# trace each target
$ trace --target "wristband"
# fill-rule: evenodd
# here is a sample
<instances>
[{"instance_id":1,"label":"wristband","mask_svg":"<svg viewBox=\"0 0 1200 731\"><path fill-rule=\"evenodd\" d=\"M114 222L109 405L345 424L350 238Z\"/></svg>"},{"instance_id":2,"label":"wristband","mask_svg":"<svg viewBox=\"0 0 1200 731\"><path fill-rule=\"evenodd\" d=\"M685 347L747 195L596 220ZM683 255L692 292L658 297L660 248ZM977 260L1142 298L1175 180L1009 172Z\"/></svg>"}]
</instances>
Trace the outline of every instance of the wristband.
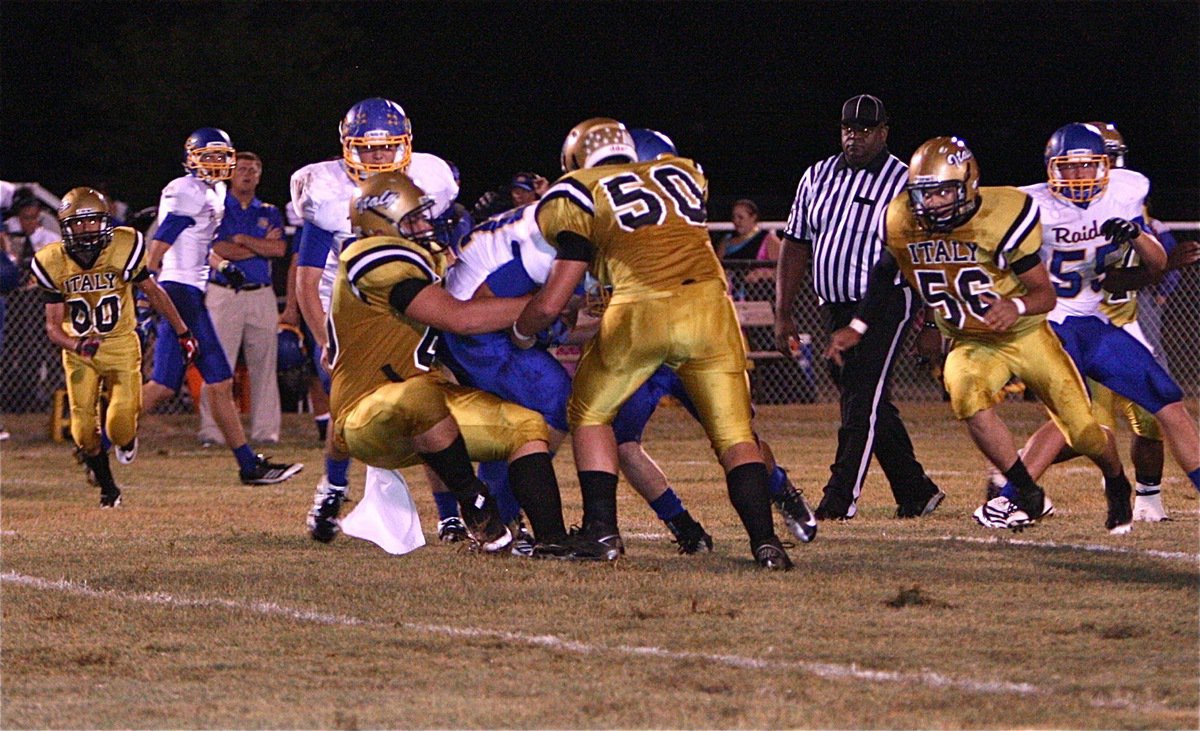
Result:
<instances>
[{"instance_id":1,"label":"wristband","mask_svg":"<svg viewBox=\"0 0 1200 731\"><path fill-rule=\"evenodd\" d=\"M860 335L865 335L868 329L868 324L859 318L855 317L850 322L848 326L850 328Z\"/></svg>"},{"instance_id":2,"label":"wristband","mask_svg":"<svg viewBox=\"0 0 1200 731\"><path fill-rule=\"evenodd\" d=\"M186 329L181 333L177 333L177 338L181 339L188 338L192 336L190 329Z\"/></svg>"},{"instance_id":3,"label":"wristband","mask_svg":"<svg viewBox=\"0 0 1200 731\"><path fill-rule=\"evenodd\" d=\"M514 338L520 342L531 342L536 338L533 336L527 336L523 334L518 330L516 321L512 327L512 331Z\"/></svg>"},{"instance_id":4,"label":"wristband","mask_svg":"<svg viewBox=\"0 0 1200 731\"><path fill-rule=\"evenodd\" d=\"M1010 300L1015 306L1019 316L1025 315L1027 308L1026 304L1022 298L1017 297Z\"/></svg>"}]
</instances>

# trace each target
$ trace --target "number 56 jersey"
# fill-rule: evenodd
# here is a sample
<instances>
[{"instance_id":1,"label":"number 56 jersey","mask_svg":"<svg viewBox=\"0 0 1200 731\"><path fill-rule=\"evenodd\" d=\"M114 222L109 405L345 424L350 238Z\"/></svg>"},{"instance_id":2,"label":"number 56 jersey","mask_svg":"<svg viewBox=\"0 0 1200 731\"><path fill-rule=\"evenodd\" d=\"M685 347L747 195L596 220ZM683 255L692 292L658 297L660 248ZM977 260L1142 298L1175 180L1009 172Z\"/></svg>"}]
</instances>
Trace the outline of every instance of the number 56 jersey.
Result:
<instances>
[{"instance_id":1,"label":"number 56 jersey","mask_svg":"<svg viewBox=\"0 0 1200 731\"><path fill-rule=\"evenodd\" d=\"M113 240L102 250L91 268L84 269L68 255L62 242L55 242L37 252L31 266L35 278L43 292L45 302L65 302L63 331L73 337L93 336L107 338L134 333L137 324L132 285L149 277L144 260L145 248L142 234L129 227L118 227L113 230Z\"/></svg>"},{"instance_id":2,"label":"number 56 jersey","mask_svg":"<svg viewBox=\"0 0 1200 731\"><path fill-rule=\"evenodd\" d=\"M1023 316L1005 333L995 333L982 321L988 306L982 295L988 291L1000 297L1019 296L1027 291L1012 269L1012 263L1038 253L1042 239L1038 208L1027 193L1012 187L981 187L979 209L968 222L949 232L929 232L921 227L911 211L908 194L900 195L890 203L886 213L887 248L895 259L907 281L935 311L939 328L950 338L989 341L1007 340L1042 326L1045 315Z\"/></svg>"}]
</instances>

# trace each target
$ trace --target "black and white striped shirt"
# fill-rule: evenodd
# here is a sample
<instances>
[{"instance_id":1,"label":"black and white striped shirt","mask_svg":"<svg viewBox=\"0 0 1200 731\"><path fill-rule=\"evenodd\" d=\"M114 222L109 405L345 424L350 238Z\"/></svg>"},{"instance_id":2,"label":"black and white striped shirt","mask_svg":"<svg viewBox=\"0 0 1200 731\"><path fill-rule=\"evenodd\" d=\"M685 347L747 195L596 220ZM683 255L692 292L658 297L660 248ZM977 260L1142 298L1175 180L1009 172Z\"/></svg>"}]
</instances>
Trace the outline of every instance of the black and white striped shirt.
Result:
<instances>
[{"instance_id":1,"label":"black and white striped shirt","mask_svg":"<svg viewBox=\"0 0 1200 731\"><path fill-rule=\"evenodd\" d=\"M784 234L792 240L812 242L813 287L822 302L840 303L858 301L865 295L870 270L882 253L886 211L889 203L902 192L907 179L908 166L885 149L863 169L853 169L847 165L841 153L808 167L800 181Z\"/></svg>"}]
</instances>

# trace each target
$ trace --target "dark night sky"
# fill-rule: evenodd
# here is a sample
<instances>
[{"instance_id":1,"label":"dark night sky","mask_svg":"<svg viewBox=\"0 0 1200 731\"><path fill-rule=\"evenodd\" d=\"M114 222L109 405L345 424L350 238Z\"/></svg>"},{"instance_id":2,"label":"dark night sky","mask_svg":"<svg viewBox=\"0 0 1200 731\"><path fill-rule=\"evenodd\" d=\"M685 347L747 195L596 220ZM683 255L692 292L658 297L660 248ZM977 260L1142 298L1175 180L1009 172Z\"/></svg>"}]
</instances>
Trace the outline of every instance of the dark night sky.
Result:
<instances>
[{"instance_id":1,"label":"dark night sky","mask_svg":"<svg viewBox=\"0 0 1200 731\"><path fill-rule=\"evenodd\" d=\"M891 149L904 159L929 136L959 134L981 161L984 184L1022 184L1042 179L1041 150L1051 130L1068 121L1115 120L1132 147L1132 165L1155 181L1156 213L1165 218L1196 218L1200 212L1200 4L1195 2L989 3L746 3L374 3L204 3L22 2L0 3L0 178L38 181L59 195L74 185L103 183L136 207L154 204L161 186L178 174L183 140L196 126L220 126L230 133L237 147L256 151L266 160L262 196L282 205L289 174L301 165L338 154L337 121L351 104L370 95L399 100L414 122L414 147L459 163L467 203L520 168L555 177L562 136L580 119L601 114L668 133L684 153L701 161L711 177L714 220L727 217L729 201L746 193L758 199L770 219L783 216L803 167L837 150L837 113L844 98L866 91L882 97L892 115Z\"/></svg>"}]
</instances>

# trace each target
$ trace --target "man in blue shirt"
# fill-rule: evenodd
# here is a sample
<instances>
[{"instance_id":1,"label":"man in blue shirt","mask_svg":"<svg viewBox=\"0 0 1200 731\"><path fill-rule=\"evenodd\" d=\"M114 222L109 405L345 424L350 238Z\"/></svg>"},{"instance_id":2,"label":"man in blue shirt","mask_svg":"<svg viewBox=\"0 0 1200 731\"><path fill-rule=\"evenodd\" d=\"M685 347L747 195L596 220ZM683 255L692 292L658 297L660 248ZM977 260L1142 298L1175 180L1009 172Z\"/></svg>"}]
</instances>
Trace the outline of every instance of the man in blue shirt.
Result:
<instances>
[{"instance_id":1,"label":"man in blue shirt","mask_svg":"<svg viewBox=\"0 0 1200 731\"><path fill-rule=\"evenodd\" d=\"M244 276L244 283L231 282L215 268L211 272L205 303L231 369L235 367L241 349L249 374L251 410L249 439L255 443L276 443L279 437L281 415L276 369L277 354L278 308L272 284L270 259L287 255L289 246L283 235L282 217L279 208L256 198L256 190L261 178L262 164L258 155L240 150L236 156L236 165L225 201L224 217L212 247L214 253L235 263ZM200 440L219 444L221 436L205 402L201 410Z\"/></svg>"}]
</instances>

